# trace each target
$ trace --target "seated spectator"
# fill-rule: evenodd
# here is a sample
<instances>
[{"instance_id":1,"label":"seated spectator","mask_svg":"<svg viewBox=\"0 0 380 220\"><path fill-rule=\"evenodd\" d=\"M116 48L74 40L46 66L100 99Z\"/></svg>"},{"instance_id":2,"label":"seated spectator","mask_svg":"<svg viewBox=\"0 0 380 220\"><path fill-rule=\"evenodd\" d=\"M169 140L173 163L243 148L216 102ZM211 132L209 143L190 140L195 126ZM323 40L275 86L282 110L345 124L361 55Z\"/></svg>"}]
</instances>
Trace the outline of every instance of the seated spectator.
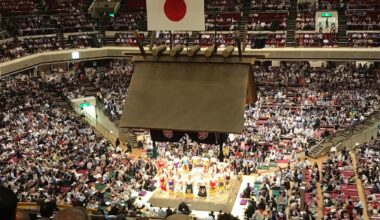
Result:
<instances>
[{"instance_id":1,"label":"seated spectator","mask_svg":"<svg viewBox=\"0 0 380 220\"><path fill-rule=\"evenodd\" d=\"M286 13L263 13L255 12L249 14L248 26L248 30L253 31L269 31L285 30L286 28L286 23L288 14ZM279 25L278 29L273 29L272 26L274 19Z\"/></svg>"},{"instance_id":2,"label":"seated spectator","mask_svg":"<svg viewBox=\"0 0 380 220\"><path fill-rule=\"evenodd\" d=\"M19 41L9 41L9 42L2 44L0 50L0 61L2 62L18 58L23 56L26 55L26 52L22 46L22 43Z\"/></svg>"},{"instance_id":3,"label":"seated spectator","mask_svg":"<svg viewBox=\"0 0 380 220\"><path fill-rule=\"evenodd\" d=\"M115 35L116 41L116 45L119 46L135 47L138 46L138 43L134 33L118 33L116 34ZM142 34L139 35L139 37L142 44L144 40L144 35Z\"/></svg>"},{"instance_id":4,"label":"seated spectator","mask_svg":"<svg viewBox=\"0 0 380 220\"><path fill-rule=\"evenodd\" d=\"M142 31L146 31L147 27L147 23L146 12L142 12L144 11L137 13L122 13L113 18L111 18L110 23L110 27L112 30L119 31L136 31L134 30Z\"/></svg>"},{"instance_id":5,"label":"seated spectator","mask_svg":"<svg viewBox=\"0 0 380 220\"><path fill-rule=\"evenodd\" d=\"M296 24L296 29L299 30L315 30L315 11L309 11L305 12L299 12L297 13Z\"/></svg>"},{"instance_id":6,"label":"seated spectator","mask_svg":"<svg viewBox=\"0 0 380 220\"><path fill-rule=\"evenodd\" d=\"M103 45L102 44L102 39L101 35L97 34L78 34L76 35L69 35L69 41L71 44L73 48L84 48L91 47L91 41L98 43L99 46Z\"/></svg>"},{"instance_id":7,"label":"seated spectator","mask_svg":"<svg viewBox=\"0 0 380 220\"><path fill-rule=\"evenodd\" d=\"M348 33L348 45L354 47L379 47L380 45L380 34L378 33L374 33L366 32L360 33L354 32L352 33Z\"/></svg>"},{"instance_id":8,"label":"seated spectator","mask_svg":"<svg viewBox=\"0 0 380 220\"><path fill-rule=\"evenodd\" d=\"M171 42L173 46L178 45L187 45L189 37L189 35L185 33L172 33L171 35L168 33L160 32L156 38L155 44L158 46L159 45L165 44L166 45L170 45ZM173 39L170 39L171 38Z\"/></svg>"},{"instance_id":9,"label":"seated spectator","mask_svg":"<svg viewBox=\"0 0 380 220\"><path fill-rule=\"evenodd\" d=\"M25 38L24 41L25 48L27 49L28 53L36 53L40 52L58 50L62 50L63 48L62 44L61 43L58 39L58 38L54 36L55 37L47 37L29 38Z\"/></svg>"},{"instance_id":10,"label":"seated spectator","mask_svg":"<svg viewBox=\"0 0 380 220\"><path fill-rule=\"evenodd\" d=\"M331 34L325 33L296 33L296 46L301 47L338 47L338 44L335 33L329 33Z\"/></svg>"},{"instance_id":11,"label":"seated spectator","mask_svg":"<svg viewBox=\"0 0 380 220\"><path fill-rule=\"evenodd\" d=\"M216 30L223 31L233 31L238 29L238 27L240 19L240 14L234 13L236 14L228 14L222 13L224 14L206 14L205 17L206 27L206 31L212 31Z\"/></svg>"}]
</instances>

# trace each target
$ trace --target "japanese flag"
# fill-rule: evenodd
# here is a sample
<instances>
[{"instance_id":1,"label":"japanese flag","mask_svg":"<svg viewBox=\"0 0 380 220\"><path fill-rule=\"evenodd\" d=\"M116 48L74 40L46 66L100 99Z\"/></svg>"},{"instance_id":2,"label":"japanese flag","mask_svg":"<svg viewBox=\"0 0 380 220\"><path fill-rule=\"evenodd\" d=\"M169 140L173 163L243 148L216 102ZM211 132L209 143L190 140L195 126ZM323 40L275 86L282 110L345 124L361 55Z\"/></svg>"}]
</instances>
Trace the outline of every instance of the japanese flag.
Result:
<instances>
[{"instance_id":1,"label":"japanese flag","mask_svg":"<svg viewBox=\"0 0 380 220\"><path fill-rule=\"evenodd\" d=\"M157 31L163 30L184 31L196 31L205 30L204 0L146 0L147 6L147 10L148 30Z\"/></svg>"}]
</instances>

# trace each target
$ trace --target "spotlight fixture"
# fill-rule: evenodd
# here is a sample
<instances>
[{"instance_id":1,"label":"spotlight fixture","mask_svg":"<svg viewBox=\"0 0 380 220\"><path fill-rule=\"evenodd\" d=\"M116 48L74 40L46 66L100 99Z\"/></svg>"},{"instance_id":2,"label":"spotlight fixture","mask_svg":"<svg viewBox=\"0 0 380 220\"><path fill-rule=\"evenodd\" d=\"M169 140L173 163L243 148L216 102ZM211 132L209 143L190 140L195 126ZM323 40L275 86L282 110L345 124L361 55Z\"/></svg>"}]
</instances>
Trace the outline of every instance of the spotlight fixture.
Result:
<instances>
[{"instance_id":1,"label":"spotlight fixture","mask_svg":"<svg viewBox=\"0 0 380 220\"><path fill-rule=\"evenodd\" d=\"M234 46L227 46L222 53L222 56L226 58L230 57L233 52L234 52Z\"/></svg>"},{"instance_id":2,"label":"spotlight fixture","mask_svg":"<svg viewBox=\"0 0 380 220\"><path fill-rule=\"evenodd\" d=\"M187 52L188 56L191 57L195 56L199 51L200 51L201 47L200 45L195 45L191 47L190 47Z\"/></svg>"},{"instance_id":3,"label":"spotlight fixture","mask_svg":"<svg viewBox=\"0 0 380 220\"><path fill-rule=\"evenodd\" d=\"M154 56L158 56L162 53L167 49L167 46L165 45L161 45L156 47L152 50L152 55Z\"/></svg>"},{"instance_id":4,"label":"spotlight fixture","mask_svg":"<svg viewBox=\"0 0 380 220\"><path fill-rule=\"evenodd\" d=\"M216 46L214 43L212 46L208 47L204 53L205 57L209 58L210 57L212 56L215 51Z\"/></svg>"},{"instance_id":5,"label":"spotlight fixture","mask_svg":"<svg viewBox=\"0 0 380 220\"><path fill-rule=\"evenodd\" d=\"M184 48L184 46L182 45L177 45L175 46L171 49L169 53L171 57L172 55L173 57L179 54Z\"/></svg>"}]
</instances>

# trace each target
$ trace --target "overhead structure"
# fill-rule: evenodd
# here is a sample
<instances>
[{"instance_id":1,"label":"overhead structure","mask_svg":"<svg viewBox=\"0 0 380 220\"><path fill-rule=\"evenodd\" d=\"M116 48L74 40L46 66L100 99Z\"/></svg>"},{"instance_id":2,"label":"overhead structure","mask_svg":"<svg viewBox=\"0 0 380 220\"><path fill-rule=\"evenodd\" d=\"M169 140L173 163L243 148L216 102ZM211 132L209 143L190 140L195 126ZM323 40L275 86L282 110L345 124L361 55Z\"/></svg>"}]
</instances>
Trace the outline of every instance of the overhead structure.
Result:
<instances>
[{"instance_id":1,"label":"overhead structure","mask_svg":"<svg viewBox=\"0 0 380 220\"><path fill-rule=\"evenodd\" d=\"M154 56L158 56L164 52L165 50L166 52L167 46L165 45L161 45L156 47L152 50L152 55Z\"/></svg>"},{"instance_id":2,"label":"overhead structure","mask_svg":"<svg viewBox=\"0 0 380 220\"><path fill-rule=\"evenodd\" d=\"M182 45L177 45L173 47L170 51L169 53L171 57L172 55L173 57L178 55L184 48L184 46Z\"/></svg>"},{"instance_id":3,"label":"overhead structure","mask_svg":"<svg viewBox=\"0 0 380 220\"><path fill-rule=\"evenodd\" d=\"M200 51L201 47L200 45L195 45L191 47L187 50L187 53L189 57L193 57L195 55Z\"/></svg>"},{"instance_id":4,"label":"overhead structure","mask_svg":"<svg viewBox=\"0 0 380 220\"><path fill-rule=\"evenodd\" d=\"M178 57L161 56L157 57L135 57L135 69L119 126L123 128L155 129L200 132L242 133L244 126L244 111L246 103L254 103L256 98L254 84L251 75L251 62L242 62L238 59L230 62L221 57L206 58L202 57Z\"/></svg>"}]
</instances>

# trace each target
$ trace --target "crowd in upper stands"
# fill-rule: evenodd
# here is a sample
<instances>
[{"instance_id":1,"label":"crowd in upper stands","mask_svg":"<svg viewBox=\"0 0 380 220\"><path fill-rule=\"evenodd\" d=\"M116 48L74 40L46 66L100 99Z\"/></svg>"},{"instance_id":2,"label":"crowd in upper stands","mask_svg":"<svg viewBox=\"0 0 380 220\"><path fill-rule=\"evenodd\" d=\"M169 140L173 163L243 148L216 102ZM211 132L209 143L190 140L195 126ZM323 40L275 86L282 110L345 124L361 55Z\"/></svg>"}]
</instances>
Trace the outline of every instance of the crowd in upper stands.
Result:
<instances>
[{"instance_id":1,"label":"crowd in upper stands","mask_svg":"<svg viewBox=\"0 0 380 220\"><path fill-rule=\"evenodd\" d=\"M110 24L110 28L111 30L120 31L120 30L127 31L133 31L137 30L142 31L146 31L147 27L146 20L146 13L140 12L142 13L125 13L115 17L111 19Z\"/></svg>"},{"instance_id":2,"label":"crowd in upper stands","mask_svg":"<svg viewBox=\"0 0 380 220\"><path fill-rule=\"evenodd\" d=\"M297 33L296 36L296 45L299 47L338 47L338 42L335 34L323 33Z\"/></svg>"},{"instance_id":3,"label":"crowd in upper stands","mask_svg":"<svg viewBox=\"0 0 380 220\"><path fill-rule=\"evenodd\" d=\"M56 36L50 36L52 37L46 36L42 37L32 38L28 38L24 39L24 43L28 53L32 53L31 54L39 52L48 51L61 50L63 49L63 45L62 44Z\"/></svg>"},{"instance_id":4,"label":"crowd in upper stands","mask_svg":"<svg viewBox=\"0 0 380 220\"><path fill-rule=\"evenodd\" d=\"M4 13L3 25L0 30L0 39L5 38L10 39L2 43L1 61L17 58L25 55L43 51L60 50L66 48L86 48L92 46L89 41L89 34L76 33L69 37L69 45L65 44L63 39L56 33L91 32L98 29L98 23L87 14L84 0L42 0L36 1L16 0L11 3L7 1L0 1L0 11ZM295 45L299 47L338 47L338 41L345 40L337 37L337 28L334 22L325 27L321 22L316 23L315 16L315 9L344 9L347 17L347 46L354 47L379 47L378 32L366 32L380 30L380 4L374 0L355 1L319 0L314 3L299 0L297 7ZM207 31L227 31L231 33L219 33L217 43L221 45L237 45L232 36L232 31L239 30L240 21L244 15L248 15L248 31L262 31L266 38L265 47L286 47L286 33L271 33L267 31L286 31L290 4L289 0L252 0L250 5L243 6L243 2L213 0L207 5L205 17ZM137 46L137 40L132 32L136 30L141 31L147 31L145 2L137 0L127 1L128 8L122 9L113 17L105 19L101 25L109 30L116 31L114 43L118 46ZM172 44L188 44L199 43L203 46L208 46L214 43L211 33L200 32L188 34L180 33L174 34ZM156 45L170 44L169 34L161 33L157 35ZM34 39L20 40L14 39L14 42L10 42L12 36L32 36L34 35L47 35L32 37ZM144 38L151 37L147 34L139 33L141 42L147 44ZM248 37L247 46L253 45L255 40ZM99 46L103 45L103 38L96 36ZM314 31L318 32L310 33L302 33L302 31ZM54 35L58 37L51 38Z\"/></svg>"}]
</instances>

